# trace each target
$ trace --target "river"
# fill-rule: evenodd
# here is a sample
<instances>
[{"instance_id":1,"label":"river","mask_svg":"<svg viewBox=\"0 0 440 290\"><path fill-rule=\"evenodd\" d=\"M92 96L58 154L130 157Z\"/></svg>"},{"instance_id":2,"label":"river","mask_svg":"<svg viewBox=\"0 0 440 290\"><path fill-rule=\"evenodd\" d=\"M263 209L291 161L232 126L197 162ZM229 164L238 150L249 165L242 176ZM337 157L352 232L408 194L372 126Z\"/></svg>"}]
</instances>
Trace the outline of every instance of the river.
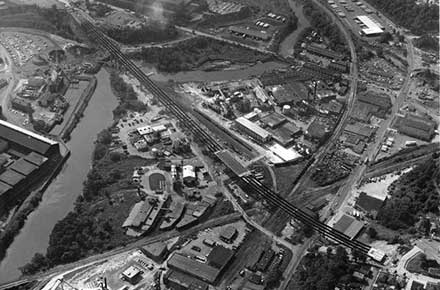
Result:
<instances>
[{"instance_id":1,"label":"river","mask_svg":"<svg viewBox=\"0 0 440 290\"><path fill-rule=\"evenodd\" d=\"M279 52L283 57L291 56L293 53L293 48L296 43L301 32L306 28L310 26L310 24L303 12L303 7L302 3L298 0L288 0L291 8L295 14L298 19L297 29L290 34L281 42Z\"/></svg>"},{"instance_id":2,"label":"river","mask_svg":"<svg viewBox=\"0 0 440 290\"><path fill-rule=\"evenodd\" d=\"M102 69L96 76L98 80L96 90L84 112L84 116L73 131L70 140L67 144L72 154L57 177L46 191L38 208L30 214L23 228L9 248L4 259L0 265L0 284L18 278L21 274L18 268L30 261L34 254L38 252L45 253L48 245L50 234L56 222L64 217L67 213L73 209L74 202L82 191L83 183L90 168L92 154L97 133L111 124L113 119L112 110L117 106L118 102L111 90L110 86L109 73Z\"/></svg>"}]
</instances>

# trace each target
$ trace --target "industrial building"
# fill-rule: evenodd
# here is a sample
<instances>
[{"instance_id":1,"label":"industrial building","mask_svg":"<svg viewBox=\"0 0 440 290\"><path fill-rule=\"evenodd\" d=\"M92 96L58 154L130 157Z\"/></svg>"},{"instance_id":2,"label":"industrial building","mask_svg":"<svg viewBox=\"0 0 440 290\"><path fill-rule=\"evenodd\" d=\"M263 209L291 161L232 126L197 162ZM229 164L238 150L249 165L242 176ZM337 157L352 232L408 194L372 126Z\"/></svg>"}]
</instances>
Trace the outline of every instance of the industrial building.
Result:
<instances>
[{"instance_id":1,"label":"industrial building","mask_svg":"<svg viewBox=\"0 0 440 290\"><path fill-rule=\"evenodd\" d=\"M157 262L160 262L164 260L168 254L168 249L166 244L162 242L157 242L155 243L146 245L141 248L141 251L148 257Z\"/></svg>"},{"instance_id":2,"label":"industrial building","mask_svg":"<svg viewBox=\"0 0 440 290\"><path fill-rule=\"evenodd\" d=\"M353 217L352 217L345 214L334 224L333 228L343 233L352 239L355 239L356 237L364 227L364 223L360 221L359 221Z\"/></svg>"},{"instance_id":3,"label":"industrial building","mask_svg":"<svg viewBox=\"0 0 440 290\"><path fill-rule=\"evenodd\" d=\"M248 135L257 140L258 141L265 143L271 140L272 139L272 135L266 130L262 128L258 125L254 123L243 117L240 117L235 120L238 128L243 131Z\"/></svg>"},{"instance_id":4,"label":"industrial building","mask_svg":"<svg viewBox=\"0 0 440 290\"><path fill-rule=\"evenodd\" d=\"M437 124L432 120L419 116L412 114L407 114L403 117L399 116L396 120L394 126L399 132L399 133L425 141L429 141L433 138Z\"/></svg>"},{"instance_id":5,"label":"industrial building","mask_svg":"<svg viewBox=\"0 0 440 290\"><path fill-rule=\"evenodd\" d=\"M343 57L343 55L328 49L323 48L315 44L311 44L306 46L306 51L312 54L331 59L336 59L334 60L342 59Z\"/></svg>"},{"instance_id":6,"label":"industrial building","mask_svg":"<svg viewBox=\"0 0 440 290\"><path fill-rule=\"evenodd\" d=\"M266 32L267 31L261 31L249 28L250 27L235 26L231 26L229 29L230 32L239 36L246 37L248 37L252 39L264 41L268 41L271 37L271 34Z\"/></svg>"},{"instance_id":7,"label":"industrial building","mask_svg":"<svg viewBox=\"0 0 440 290\"><path fill-rule=\"evenodd\" d=\"M176 271L172 270L168 270L164 275L163 277L165 285L171 289L188 290L208 290L210 286L206 283L190 276L186 274Z\"/></svg>"},{"instance_id":8,"label":"industrial building","mask_svg":"<svg viewBox=\"0 0 440 290\"><path fill-rule=\"evenodd\" d=\"M372 37L373 36L377 36L381 35L384 31L383 26L379 24L379 23L368 16L366 15L361 15L356 17L361 23L361 33L366 36Z\"/></svg>"},{"instance_id":9,"label":"industrial building","mask_svg":"<svg viewBox=\"0 0 440 290\"><path fill-rule=\"evenodd\" d=\"M280 159L280 162L273 162L276 163L280 163L285 164L289 162L291 162L298 161L302 159L302 155L293 149L287 149L282 146L278 144L275 144L271 146L270 145L269 149L272 153L273 154Z\"/></svg>"},{"instance_id":10,"label":"industrial building","mask_svg":"<svg viewBox=\"0 0 440 290\"><path fill-rule=\"evenodd\" d=\"M5 121L0 120L0 215L4 213L8 208L27 197L23 192L28 192L32 185L43 180L53 166L55 166L61 157L58 142L52 140L17 126Z\"/></svg>"},{"instance_id":11,"label":"industrial building","mask_svg":"<svg viewBox=\"0 0 440 290\"><path fill-rule=\"evenodd\" d=\"M238 234L238 233L237 229L233 226L228 226L221 231L220 235L220 239L225 242L228 243L233 243Z\"/></svg>"},{"instance_id":12,"label":"industrial building","mask_svg":"<svg viewBox=\"0 0 440 290\"><path fill-rule=\"evenodd\" d=\"M231 261L235 252L222 246L215 245L206 258L206 263L202 263L190 256L185 255L181 253L173 253L167 262L168 267L172 270L183 273L210 284L215 284L219 277L223 271Z\"/></svg>"}]
</instances>

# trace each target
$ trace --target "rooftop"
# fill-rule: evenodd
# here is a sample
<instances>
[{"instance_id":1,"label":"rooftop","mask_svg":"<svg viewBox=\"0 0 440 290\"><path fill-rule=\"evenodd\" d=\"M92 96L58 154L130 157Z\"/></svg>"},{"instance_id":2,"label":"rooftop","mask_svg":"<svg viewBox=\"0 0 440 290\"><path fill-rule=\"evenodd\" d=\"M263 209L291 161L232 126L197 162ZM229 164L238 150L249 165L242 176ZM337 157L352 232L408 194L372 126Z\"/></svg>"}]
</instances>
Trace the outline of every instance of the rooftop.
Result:
<instances>
[{"instance_id":1,"label":"rooftop","mask_svg":"<svg viewBox=\"0 0 440 290\"><path fill-rule=\"evenodd\" d=\"M232 26L228 29L233 32L238 33L244 34L249 36L259 38L263 40L268 40L271 36L271 34L257 30L252 29L240 26Z\"/></svg>"},{"instance_id":2,"label":"rooftop","mask_svg":"<svg viewBox=\"0 0 440 290\"><path fill-rule=\"evenodd\" d=\"M10 166L8 168L13 170L25 176L29 175L39 167L29 162L22 158L21 158L17 160Z\"/></svg>"},{"instance_id":3,"label":"rooftop","mask_svg":"<svg viewBox=\"0 0 440 290\"><path fill-rule=\"evenodd\" d=\"M194 278L183 273L171 270L168 270L165 274L164 276L166 280L171 281L181 286L186 289L197 290L208 290L208 284L195 278Z\"/></svg>"},{"instance_id":4,"label":"rooftop","mask_svg":"<svg viewBox=\"0 0 440 290\"><path fill-rule=\"evenodd\" d=\"M139 227L146 219L150 213L153 207L149 202L148 200L146 201L141 201L135 204L132 209L127 218L123 224L122 227Z\"/></svg>"},{"instance_id":5,"label":"rooftop","mask_svg":"<svg viewBox=\"0 0 440 290\"><path fill-rule=\"evenodd\" d=\"M353 239L357 236L364 226L364 223L352 217L345 214L334 224L333 228L342 232L346 235L352 239Z\"/></svg>"},{"instance_id":6,"label":"rooftop","mask_svg":"<svg viewBox=\"0 0 440 290\"><path fill-rule=\"evenodd\" d=\"M227 265L234 255L234 252L230 249L228 249L222 246L216 245L211 251L207 257L207 258L209 265L213 266L221 270L222 269Z\"/></svg>"},{"instance_id":7,"label":"rooftop","mask_svg":"<svg viewBox=\"0 0 440 290\"><path fill-rule=\"evenodd\" d=\"M10 169L8 169L1 174L0 175L0 181L5 183L11 186L15 186L17 184L25 178L26 177Z\"/></svg>"},{"instance_id":8,"label":"rooftop","mask_svg":"<svg viewBox=\"0 0 440 290\"><path fill-rule=\"evenodd\" d=\"M8 191L12 188L11 186L5 183L0 181L0 196L2 195Z\"/></svg>"},{"instance_id":9,"label":"rooftop","mask_svg":"<svg viewBox=\"0 0 440 290\"><path fill-rule=\"evenodd\" d=\"M248 171L240 162L236 160L228 150L223 150L218 152L217 151L216 155L223 163L237 175L240 176L246 174Z\"/></svg>"},{"instance_id":10,"label":"rooftop","mask_svg":"<svg viewBox=\"0 0 440 290\"><path fill-rule=\"evenodd\" d=\"M19 144L32 150L40 154L45 155L49 150L51 146L58 144L58 143L52 140L35 133L31 131L27 130L5 121L0 120L0 136L4 139Z\"/></svg>"},{"instance_id":11,"label":"rooftop","mask_svg":"<svg viewBox=\"0 0 440 290\"><path fill-rule=\"evenodd\" d=\"M362 32L366 35L380 34L384 32L384 31L379 25L379 24L368 16L364 15L359 15L361 16L357 16L357 17L367 28L362 29Z\"/></svg>"},{"instance_id":12,"label":"rooftop","mask_svg":"<svg viewBox=\"0 0 440 290\"><path fill-rule=\"evenodd\" d=\"M31 153L24 157L25 160L37 166L41 166L43 164L47 161L47 158L35 152L31 152Z\"/></svg>"},{"instance_id":13,"label":"rooftop","mask_svg":"<svg viewBox=\"0 0 440 290\"><path fill-rule=\"evenodd\" d=\"M344 129L345 132L362 136L363 137L370 138L374 132L374 128L372 128L367 125L358 122L354 124L347 124Z\"/></svg>"},{"instance_id":14,"label":"rooftop","mask_svg":"<svg viewBox=\"0 0 440 290\"><path fill-rule=\"evenodd\" d=\"M270 151L277 156L286 162L295 160L302 157L303 156L293 149L287 149L284 147L278 144L275 144L270 147L269 148Z\"/></svg>"},{"instance_id":15,"label":"rooftop","mask_svg":"<svg viewBox=\"0 0 440 290\"><path fill-rule=\"evenodd\" d=\"M262 138L263 139L265 139L270 138L271 134L266 130L262 128L255 123L254 123L243 117L240 117L235 120L238 124L239 124L251 131Z\"/></svg>"},{"instance_id":16,"label":"rooftop","mask_svg":"<svg viewBox=\"0 0 440 290\"><path fill-rule=\"evenodd\" d=\"M203 263L197 261L189 257L183 255L179 253L173 253L167 263L170 268L177 270L192 276L200 279L209 283L214 283L218 276L220 272L220 270Z\"/></svg>"}]
</instances>

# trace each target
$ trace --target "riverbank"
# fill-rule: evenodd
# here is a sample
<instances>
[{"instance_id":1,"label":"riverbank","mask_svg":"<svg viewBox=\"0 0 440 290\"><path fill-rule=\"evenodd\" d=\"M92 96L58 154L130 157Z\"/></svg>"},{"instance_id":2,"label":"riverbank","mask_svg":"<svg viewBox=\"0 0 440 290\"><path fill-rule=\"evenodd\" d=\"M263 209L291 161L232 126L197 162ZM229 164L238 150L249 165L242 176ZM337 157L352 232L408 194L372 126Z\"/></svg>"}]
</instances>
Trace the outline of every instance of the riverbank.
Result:
<instances>
[{"instance_id":1,"label":"riverbank","mask_svg":"<svg viewBox=\"0 0 440 290\"><path fill-rule=\"evenodd\" d=\"M10 219L10 222L6 226L4 230L0 235L0 261L3 259L9 246L13 243L15 237L24 225L28 215L36 209L41 201L45 191L60 171L64 163L66 162L70 155L70 151L65 144L61 140L60 145L64 148L60 152L60 157L53 161L54 165L50 173L44 177L41 185L36 183L40 183L36 177L34 181L34 185L30 184L26 184L26 187L36 186L37 188L31 191L25 200L21 204Z\"/></svg>"},{"instance_id":2,"label":"riverbank","mask_svg":"<svg viewBox=\"0 0 440 290\"><path fill-rule=\"evenodd\" d=\"M79 100L76 105L64 126L60 131L59 136L62 140L67 141L70 137L71 132L72 132L80 120L92 96L95 91L97 84L97 80L95 76L89 76L83 75L77 77L79 81L88 81L89 83L85 90L82 93Z\"/></svg>"},{"instance_id":3,"label":"riverbank","mask_svg":"<svg viewBox=\"0 0 440 290\"><path fill-rule=\"evenodd\" d=\"M66 145L71 152L70 157L60 168L58 174L54 174L53 180L48 186L41 198L40 204L28 216L20 231L6 251L6 255L0 264L0 284L16 279L22 274L18 268L26 264L38 252L45 253L49 242L51 232L57 221L63 218L73 209L75 200L82 192L82 186L90 168L95 139L98 132L112 124L112 112L118 103L110 88L109 72L102 70L96 75L97 83L95 91L84 111L83 116L71 133L71 138Z\"/></svg>"}]
</instances>

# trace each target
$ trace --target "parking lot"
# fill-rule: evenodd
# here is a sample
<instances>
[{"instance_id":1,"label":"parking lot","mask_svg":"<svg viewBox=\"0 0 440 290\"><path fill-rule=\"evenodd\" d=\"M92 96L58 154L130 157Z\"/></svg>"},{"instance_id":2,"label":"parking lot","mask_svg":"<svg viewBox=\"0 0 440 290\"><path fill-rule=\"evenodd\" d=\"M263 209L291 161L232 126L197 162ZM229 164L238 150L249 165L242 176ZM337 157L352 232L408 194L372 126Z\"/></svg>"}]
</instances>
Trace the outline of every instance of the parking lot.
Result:
<instances>
[{"instance_id":1,"label":"parking lot","mask_svg":"<svg viewBox=\"0 0 440 290\"><path fill-rule=\"evenodd\" d=\"M15 66L20 67L24 65L30 61L33 56L46 53L52 50L57 48L55 44L50 40L40 35L24 33L20 32L2 31L0 34L0 44L4 46L10 55L13 62Z\"/></svg>"}]
</instances>

